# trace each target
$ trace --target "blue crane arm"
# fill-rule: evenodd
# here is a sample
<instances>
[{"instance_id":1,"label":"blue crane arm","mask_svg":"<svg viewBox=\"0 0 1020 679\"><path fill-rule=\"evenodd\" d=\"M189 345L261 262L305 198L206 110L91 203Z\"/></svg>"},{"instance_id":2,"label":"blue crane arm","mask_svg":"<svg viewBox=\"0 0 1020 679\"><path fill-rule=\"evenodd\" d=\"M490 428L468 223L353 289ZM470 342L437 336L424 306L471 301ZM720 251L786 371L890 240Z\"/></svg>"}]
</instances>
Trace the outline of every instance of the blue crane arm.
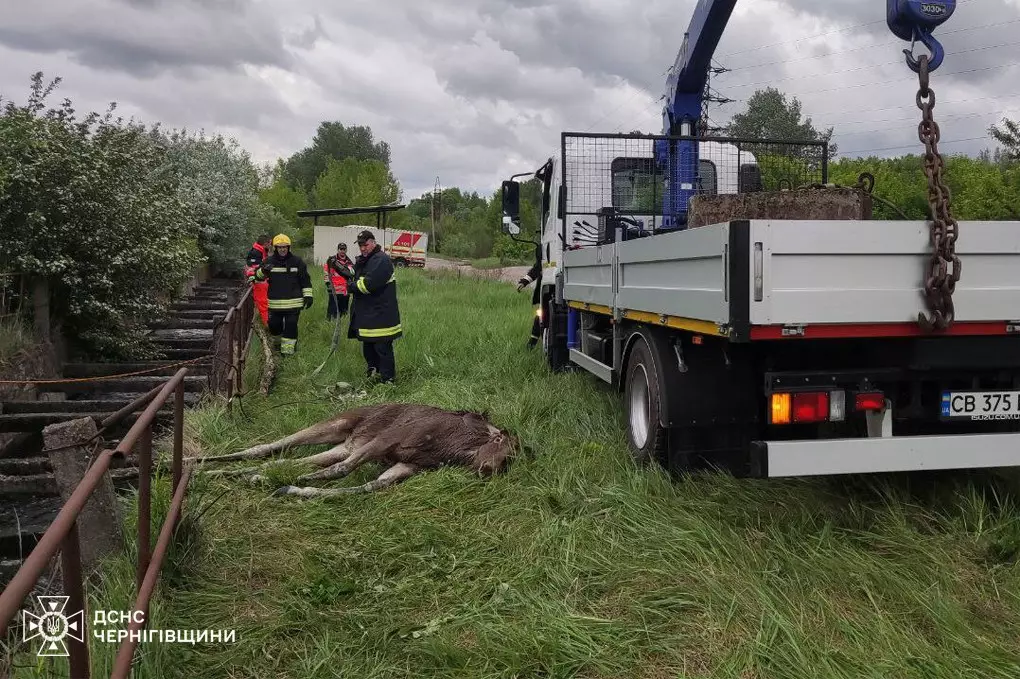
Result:
<instances>
[{"instance_id":1,"label":"blue crane arm","mask_svg":"<svg viewBox=\"0 0 1020 679\"><path fill-rule=\"evenodd\" d=\"M698 124L701 117L704 94L712 57L738 0L699 0L665 85L663 115L663 136L699 137ZM665 171L668 186L663 195L664 226L669 229L685 226L689 200L697 193L699 158L697 139L678 140L659 140L655 146L655 156ZM932 35L933 30L953 15L957 0L887 0L887 23L891 31L900 39L921 42L931 51L928 70L933 71L941 65L944 55L943 47ZM919 72L919 60L913 56L913 46L904 50L908 66L915 72Z\"/></svg>"},{"instance_id":2,"label":"blue crane arm","mask_svg":"<svg viewBox=\"0 0 1020 679\"><path fill-rule=\"evenodd\" d=\"M684 122L692 123L692 131L687 134L694 134L694 126L701 117L702 97L713 55L735 6L738 0L699 0L685 35L684 40L666 80L665 99L666 103L663 114L663 134L680 134L680 125Z\"/></svg>"}]
</instances>

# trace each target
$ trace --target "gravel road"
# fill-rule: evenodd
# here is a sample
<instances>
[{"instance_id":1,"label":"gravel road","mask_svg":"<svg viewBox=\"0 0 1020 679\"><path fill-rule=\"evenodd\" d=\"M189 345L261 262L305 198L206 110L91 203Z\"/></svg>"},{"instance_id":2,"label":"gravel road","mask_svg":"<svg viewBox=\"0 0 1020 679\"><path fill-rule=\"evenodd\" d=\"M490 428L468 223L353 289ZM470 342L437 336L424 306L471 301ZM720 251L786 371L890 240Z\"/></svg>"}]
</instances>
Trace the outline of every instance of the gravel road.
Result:
<instances>
[{"instance_id":1,"label":"gravel road","mask_svg":"<svg viewBox=\"0 0 1020 679\"><path fill-rule=\"evenodd\" d=\"M431 257L426 262L426 269L439 269L458 270L463 274L499 280L510 283L515 283L530 270L528 266L515 266L493 269L476 269L472 266L448 260Z\"/></svg>"}]
</instances>

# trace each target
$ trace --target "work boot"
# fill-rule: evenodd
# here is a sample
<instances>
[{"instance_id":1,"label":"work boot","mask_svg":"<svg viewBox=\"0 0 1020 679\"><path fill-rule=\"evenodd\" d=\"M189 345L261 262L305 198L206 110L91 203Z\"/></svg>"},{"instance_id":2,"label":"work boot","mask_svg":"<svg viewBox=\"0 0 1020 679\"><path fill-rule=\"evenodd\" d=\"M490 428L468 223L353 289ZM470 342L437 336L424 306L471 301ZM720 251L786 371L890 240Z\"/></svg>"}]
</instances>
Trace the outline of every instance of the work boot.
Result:
<instances>
[{"instance_id":1,"label":"work boot","mask_svg":"<svg viewBox=\"0 0 1020 679\"><path fill-rule=\"evenodd\" d=\"M281 336L272 336L270 339L270 347L272 352L276 354L281 354Z\"/></svg>"},{"instance_id":2,"label":"work boot","mask_svg":"<svg viewBox=\"0 0 1020 679\"><path fill-rule=\"evenodd\" d=\"M283 338L281 341L281 347L280 351L281 355L293 355L296 351L296 339Z\"/></svg>"}]
</instances>

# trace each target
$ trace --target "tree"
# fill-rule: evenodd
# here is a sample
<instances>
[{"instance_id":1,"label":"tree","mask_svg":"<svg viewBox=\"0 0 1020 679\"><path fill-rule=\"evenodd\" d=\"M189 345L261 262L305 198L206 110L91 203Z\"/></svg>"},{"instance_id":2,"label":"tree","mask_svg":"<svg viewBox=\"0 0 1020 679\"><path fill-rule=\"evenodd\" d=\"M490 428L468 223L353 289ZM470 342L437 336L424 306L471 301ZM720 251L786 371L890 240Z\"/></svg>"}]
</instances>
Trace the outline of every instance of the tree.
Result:
<instances>
[{"instance_id":1,"label":"tree","mask_svg":"<svg viewBox=\"0 0 1020 679\"><path fill-rule=\"evenodd\" d=\"M1004 117L1001 128L993 124L989 129L989 133L994 139L1005 147L1005 153L1010 160L1020 160L1020 123Z\"/></svg>"},{"instance_id":2,"label":"tree","mask_svg":"<svg viewBox=\"0 0 1020 679\"><path fill-rule=\"evenodd\" d=\"M59 83L59 78L44 87L42 73L35 73L26 106L7 103L0 116L0 222L3 226L5 256L13 270L49 280L52 313L75 348L112 355L147 356L144 321L164 314L168 299L201 263L192 214L182 200L178 174L166 170L171 164L171 149L162 133L112 118L112 107L103 117L94 112L79 120L69 99L57 108L46 110L46 99Z\"/></svg>"},{"instance_id":3,"label":"tree","mask_svg":"<svg viewBox=\"0 0 1020 679\"><path fill-rule=\"evenodd\" d=\"M190 137L179 131L168 135L170 166L176 175L180 200L186 207L197 234L198 243L215 270L234 272L240 271L243 265L243 256L254 237L253 224L258 202L258 173L248 154L233 140L227 140L218 135L208 138L204 136Z\"/></svg>"},{"instance_id":4,"label":"tree","mask_svg":"<svg viewBox=\"0 0 1020 679\"><path fill-rule=\"evenodd\" d=\"M313 201L317 208L373 206L399 202L401 194L400 186L386 165L377 160L357 160L353 158L347 158L340 162L330 159L325 170L315 183L313 190ZM338 226L363 223L364 214L338 217L328 217L323 223Z\"/></svg>"},{"instance_id":5,"label":"tree","mask_svg":"<svg viewBox=\"0 0 1020 679\"><path fill-rule=\"evenodd\" d=\"M831 143L833 128L829 128L823 132L816 130L810 117L802 121L801 102L795 97L788 101L786 95L775 88L769 87L763 90L756 90L749 99L745 111L734 115L726 129L728 136L756 139L768 139L798 141L829 141L828 153L830 158L836 157L838 145Z\"/></svg>"},{"instance_id":6,"label":"tree","mask_svg":"<svg viewBox=\"0 0 1020 679\"><path fill-rule=\"evenodd\" d=\"M283 165L283 177L292 188L299 188L310 194L320 176L327 170L330 160L341 161L348 159L359 160L376 160L388 169L390 164L390 147L385 141L375 141L370 127L357 125L346 126L339 122L323 121L319 126L311 145L294 154Z\"/></svg>"}]
</instances>

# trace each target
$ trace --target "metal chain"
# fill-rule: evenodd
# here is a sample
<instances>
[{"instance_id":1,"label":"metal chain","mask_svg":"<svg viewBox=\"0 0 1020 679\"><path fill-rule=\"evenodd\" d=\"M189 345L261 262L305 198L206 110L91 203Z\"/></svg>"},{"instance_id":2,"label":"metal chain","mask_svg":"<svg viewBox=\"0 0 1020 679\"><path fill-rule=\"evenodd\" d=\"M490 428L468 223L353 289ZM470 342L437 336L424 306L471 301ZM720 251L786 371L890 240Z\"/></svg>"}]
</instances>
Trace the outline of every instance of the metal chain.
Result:
<instances>
[{"instance_id":1,"label":"metal chain","mask_svg":"<svg viewBox=\"0 0 1020 679\"><path fill-rule=\"evenodd\" d=\"M951 214L951 192L943 181L944 161L938 149L940 130L932 115L936 96L929 86L929 57L923 54L919 59L919 88L916 99L917 105L922 112L922 120L919 126L919 139L925 145L924 169L928 185L928 199L932 220L930 241L933 247L924 284L924 294L930 317L918 313L918 323L927 332L945 329L953 322L955 311L952 296L961 273L961 263L955 252L955 246L958 236L958 224Z\"/></svg>"}]
</instances>

